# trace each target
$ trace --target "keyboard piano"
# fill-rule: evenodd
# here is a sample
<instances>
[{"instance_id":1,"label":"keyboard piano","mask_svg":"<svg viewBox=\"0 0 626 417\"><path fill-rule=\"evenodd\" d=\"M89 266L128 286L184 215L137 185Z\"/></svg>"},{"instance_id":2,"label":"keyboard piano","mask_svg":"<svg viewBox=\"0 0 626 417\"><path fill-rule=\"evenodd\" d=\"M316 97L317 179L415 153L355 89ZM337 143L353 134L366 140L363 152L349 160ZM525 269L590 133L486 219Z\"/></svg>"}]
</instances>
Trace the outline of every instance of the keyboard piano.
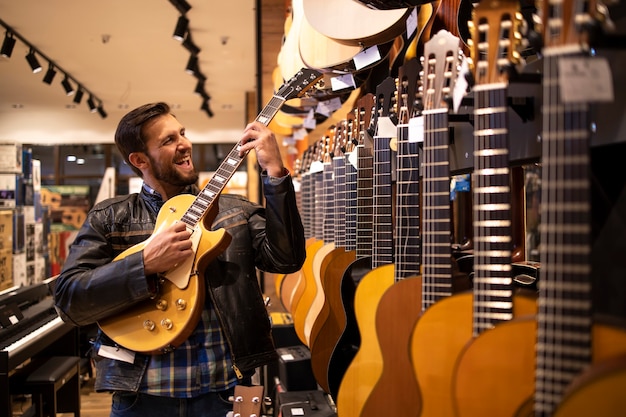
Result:
<instances>
[{"instance_id":1,"label":"keyboard piano","mask_svg":"<svg viewBox=\"0 0 626 417\"><path fill-rule=\"evenodd\" d=\"M0 292L0 417L12 417L12 407L10 391L11 378L18 369L37 359L58 355L78 355L78 329L73 326L62 321L54 309L51 289L55 281L52 279L27 287L14 288Z\"/></svg>"}]
</instances>

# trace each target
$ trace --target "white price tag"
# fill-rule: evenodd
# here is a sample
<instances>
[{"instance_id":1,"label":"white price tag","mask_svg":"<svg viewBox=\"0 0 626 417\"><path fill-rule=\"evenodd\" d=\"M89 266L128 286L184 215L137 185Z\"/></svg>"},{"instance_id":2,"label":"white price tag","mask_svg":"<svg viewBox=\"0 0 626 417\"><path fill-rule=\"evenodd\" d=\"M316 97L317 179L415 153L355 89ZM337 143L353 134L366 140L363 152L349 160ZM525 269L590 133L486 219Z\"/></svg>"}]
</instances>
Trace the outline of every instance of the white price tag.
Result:
<instances>
[{"instance_id":1,"label":"white price tag","mask_svg":"<svg viewBox=\"0 0 626 417\"><path fill-rule=\"evenodd\" d=\"M359 70L377 62L381 59L380 51L376 45L371 47L364 50L353 57L353 62L354 60L356 70Z\"/></svg>"},{"instance_id":2,"label":"white price tag","mask_svg":"<svg viewBox=\"0 0 626 417\"><path fill-rule=\"evenodd\" d=\"M558 64L560 93L562 103L569 103L592 102L612 102L614 99L613 93L612 74L608 63L605 58L597 57L569 57L559 59Z\"/></svg>"},{"instance_id":3,"label":"white price tag","mask_svg":"<svg viewBox=\"0 0 626 417\"><path fill-rule=\"evenodd\" d=\"M131 364L134 363L135 353L124 348L104 345L102 345L98 351L98 355L107 358L129 363Z\"/></svg>"},{"instance_id":4,"label":"white price tag","mask_svg":"<svg viewBox=\"0 0 626 417\"><path fill-rule=\"evenodd\" d=\"M409 119L409 133L408 142L423 142L424 138L424 116L419 116Z\"/></svg>"},{"instance_id":5,"label":"white price tag","mask_svg":"<svg viewBox=\"0 0 626 417\"><path fill-rule=\"evenodd\" d=\"M330 78L331 84L331 89L334 91L338 91L350 88L352 89L356 88L356 86L353 75L351 73L343 75Z\"/></svg>"},{"instance_id":6,"label":"white price tag","mask_svg":"<svg viewBox=\"0 0 626 417\"><path fill-rule=\"evenodd\" d=\"M313 109L310 109L303 121L303 126L304 128L313 130L316 126L316 122Z\"/></svg>"},{"instance_id":7,"label":"white price tag","mask_svg":"<svg viewBox=\"0 0 626 417\"><path fill-rule=\"evenodd\" d=\"M290 409L292 417L293 416L301 416L305 415L304 410L303 408L292 408Z\"/></svg>"}]
</instances>

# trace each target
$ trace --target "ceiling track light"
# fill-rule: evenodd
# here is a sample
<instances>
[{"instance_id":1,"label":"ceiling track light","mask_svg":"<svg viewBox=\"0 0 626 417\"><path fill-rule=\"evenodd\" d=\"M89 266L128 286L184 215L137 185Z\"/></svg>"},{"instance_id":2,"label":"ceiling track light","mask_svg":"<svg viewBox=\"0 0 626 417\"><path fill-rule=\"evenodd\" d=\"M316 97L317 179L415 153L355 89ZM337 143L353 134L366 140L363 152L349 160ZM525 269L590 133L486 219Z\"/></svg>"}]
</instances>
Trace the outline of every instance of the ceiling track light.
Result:
<instances>
[{"instance_id":1,"label":"ceiling track light","mask_svg":"<svg viewBox=\"0 0 626 417\"><path fill-rule=\"evenodd\" d=\"M43 79L43 82L50 85L52 82L56 74L56 70L55 72L54 67L52 64L49 64L49 67Z\"/></svg>"},{"instance_id":2,"label":"ceiling track light","mask_svg":"<svg viewBox=\"0 0 626 417\"><path fill-rule=\"evenodd\" d=\"M80 104L83 96L84 94L82 87L78 86L74 97L73 102L77 104Z\"/></svg>"},{"instance_id":3,"label":"ceiling track light","mask_svg":"<svg viewBox=\"0 0 626 417\"><path fill-rule=\"evenodd\" d=\"M211 118L215 115L214 114L210 108L208 101L208 98L206 101L205 99L201 107L201 110L205 111L210 118Z\"/></svg>"},{"instance_id":4,"label":"ceiling track light","mask_svg":"<svg viewBox=\"0 0 626 417\"><path fill-rule=\"evenodd\" d=\"M107 117L108 116L106 112L103 107L102 103L101 102L97 109L96 109L99 114L103 119Z\"/></svg>"},{"instance_id":5,"label":"ceiling track light","mask_svg":"<svg viewBox=\"0 0 626 417\"><path fill-rule=\"evenodd\" d=\"M15 44L15 39L12 34L7 30L0 52L0 56L1 55L7 58L10 58L12 54Z\"/></svg>"},{"instance_id":6,"label":"ceiling track light","mask_svg":"<svg viewBox=\"0 0 626 417\"><path fill-rule=\"evenodd\" d=\"M170 0L170 3L175 6L180 13L184 14L191 9L191 5L184 0Z\"/></svg>"},{"instance_id":7,"label":"ceiling track light","mask_svg":"<svg viewBox=\"0 0 626 417\"><path fill-rule=\"evenodd\" d=\"M188 30L189 20L183 15L181 15L178 19L173 35L174 40L183 41Z\"/></svg>"},{"instance_id":8,"label":"ceiling track light","mask_svg":"<svg viewBox=\"0 0 626 417\"><path fill-rule=\"evenodd\" d=\"M70 96L75 93L75 90L69 81L68 77L66 75L61 84L62 84L67 96Z\"/></svg>"},{"instance_id":9,"label":"ceiling track light","mask_svg":"<svg viewBox=\"0 0 626 417\"><path fill-rule=\"evenodd\" d=\"M15 46L16 40L20 40L29 50L26 59L34 74L43 70L36 55L48 62L48 69L42 81L50 85L56 76L56 72L61 72L64 76L62 83L63 88L68 96L75 94L73 102L79 104L86 93L89 97L88 104L90 112L99 112L102 118L108 117L103 107L103 102L95 96L66 71L55 63L52 59L34 46L5 22L0 18L0 24L5 30L5 36L0 50L0 54L6 58L10 58ZM73 87L70 80L76 84L76 88ZM99 107L94 103L99 102Z\"/></svg>"},{"instance_id":10,"label":"ceiling track light","mask_svg":"<svg viewBox=\"0 0 626 417\"><path fill-rule=\"evenodd\" d=\"M189 58L185 71L189 74L196 74L198 71L198 59L197 55L192 54Z\"/></svg>"},{"instance_id":11,"label":"ceiling track light","mask_svg":"<svg viewBox=\"0 0 626 417\"><path fill-rule=\"evenodd\" d=\"M94 99L92 95L90 95L87 101L87 102L90 112L92 112L92 113L97 111L97 107L94 101Z\"/></svg>"},{"instance_id":12,"label":"ceiling track light","mask_svg":"<svg viewBox=\"0 0 626 417\"><path fill-rule=\"evenodd\" d=\"M182 43L183 47L184 47L192 54L193 54L197 55L201 50L193 41L192 39L191 32L188 30L186 35Z\"/></svg>"},{"instance_id":13,"label":"ceiling track light","mask_svg":"<svg viewBox=\"0 0 626 417\"><path fill-rule=\"evenodd\" d=\"M35 51L31 48L26 56L26 60L27 60L31 68L33 73L37 73L43 70L37 59L35 55Z\"/></svg>"}]
</instances>

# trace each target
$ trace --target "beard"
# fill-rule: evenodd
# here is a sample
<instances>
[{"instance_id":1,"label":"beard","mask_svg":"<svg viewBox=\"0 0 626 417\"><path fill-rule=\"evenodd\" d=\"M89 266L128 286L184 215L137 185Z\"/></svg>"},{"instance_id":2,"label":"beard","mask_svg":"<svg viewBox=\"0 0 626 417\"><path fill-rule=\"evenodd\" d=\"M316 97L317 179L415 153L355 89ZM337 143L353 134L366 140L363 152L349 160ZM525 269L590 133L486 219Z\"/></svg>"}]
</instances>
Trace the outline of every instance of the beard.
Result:
<instances>
[{"instance_id":1,"label":"beard","mask_svg":"<svg viewBox=\"0 0 626 417\"><path fill-rule=\"evenodd\" d=\"M156 180L177 186L186 186L194 184L198 181L199 175L196 169L186 175L182 174L171 165L166 165L162 166L158 163L149 155L148 156L151 162L151 166L153 167L153 174Z\"/></svg>"}]
</instances>

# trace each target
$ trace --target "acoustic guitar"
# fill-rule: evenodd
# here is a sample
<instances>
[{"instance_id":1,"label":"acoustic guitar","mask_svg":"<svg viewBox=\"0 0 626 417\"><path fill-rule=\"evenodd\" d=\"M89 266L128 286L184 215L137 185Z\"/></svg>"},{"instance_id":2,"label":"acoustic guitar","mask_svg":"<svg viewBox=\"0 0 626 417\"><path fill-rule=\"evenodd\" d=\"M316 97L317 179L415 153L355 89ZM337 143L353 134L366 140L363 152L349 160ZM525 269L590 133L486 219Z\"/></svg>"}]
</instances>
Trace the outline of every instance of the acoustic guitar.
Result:
<instances>
[{"instance_id":1,"label":"acoustic guitar","mask_svg":"<svg viewBox=\"0 0 626 417\"><path fill-rule=\"evenodd\" d=\"M463 276L459 276L454 267L451 244L450 178L449 138L448 123L449 101L452 96L458 76L461 56L459 39L446 30L442 30L424 44L424 58L422 80L424 111L424 139L422 156L422 226L421 230L422 266L422 314L416 322L410 342L410 352L414 371L416 375L422 396L422 416L450 415L449 394L440 386L440 377L451 370L443 369L442 364L449 346L448 320L449 308L443 308L441 304L453 294L470 287ZM454 325L471 327L471 314L465 320Z\"/></svg>"},{"instance_id":2,"label":"acoustic guitar","mask_svg":"<svg viewBox=\"0 0 626 417\"><path fill-rule=\"evenodd\" d=\"M591 252L589 145L589 103L564 101L561 88L560 60L588 60L588 41L583 22L589 22L594 18L586 13L596 9L576 0L562 2L547 0L541 3L544 28L543 69L543 118L541 168L541 233L538 314L500 324L474 340L459 357L454 391L458 415L471 416L497 415L502 416L532 415L539 416L556 416L570 389L574 389L576 378L591 366L626 354L626 332L620 327L593 317L590 256ZM595 410L590 413L572 415L596 415ZM587 397L584 401L600 401ZM609 389L601 395L612 393Z\"/></svg>"},{"instance_id":3,"label":"acoustic guitar","mask_svg":"<svg viewBox=\"0 0 626 417\"><path fill-rule=\"evenodd\" d=\"M204 268L230 244L230 237L224 229L211 231L210 227L217 212L217 199L228 181L240 166L243 160L236 145L220 165L215 174L197 196L189 195L179 195L168 200L158 214L153 236L176 222L183 222L192 233L192 239L195 256L190 257L187 261L162 274L160 278L160 290L158 296L133 305L121 313L99 321L98 324L104 333L121 346L134 351L149 353L162 353L170 351L185 340L192 332L199 319L205 296L204 279ZM302 95L322 77L319 72L304 68L281 87L261 111L256 120L267 125L285 100L293 96ZM114 261L118 261L143 250L152 237L145 241L127 249L115 257Z\"/></svg>"},{"instance_id":4,"label":"acoustic guitar","mask_svg":"<svg viewBox=\"0 0 626 417\"><path fill-rule=\"evenodd\" d=\"M411 336L415 323L421 312L422 281L420 277L421 257L420 232L420 198L419 139L409 138L409 120L419 116L419 95L418 83L421 66L415 57L399 68L398 72L397 91L399 109L396 147L396 175L394 255L393 270L394 283L381 297L376 308L375 329L382 356L382 367L380 375L369 393L361 411L361 416L401 415L418 417L420 413L421 394L413 371L409 349Z\"/></svg>"},{"instance_id":5,"label":"acoustic guitar","mask_svg":"<svg viewBox=\"0 0 626 417\"><path fill-rule=\"evenodd\" d=\"M337 404L338 414L345 416L359 416L369 393L379 377L381 369L381 353L375 330L375 320L376 308L371 307L377 305L381 297L393 282L393 251L391 158L390 137L376 134L373 138L373 186L372 193L374 207L372 230L373 237L372 270L363 277L356 288L354 303L355 313L361 339L359 349L342 379L337 396ZM392 96L395 91L395 79L388 78L377 87L373 113L384 112L388 115L393 105L390 99L384 100L384 97ZM375 126L369 126L368 131L376 131Z\"/></svg>"}]
</instances>

